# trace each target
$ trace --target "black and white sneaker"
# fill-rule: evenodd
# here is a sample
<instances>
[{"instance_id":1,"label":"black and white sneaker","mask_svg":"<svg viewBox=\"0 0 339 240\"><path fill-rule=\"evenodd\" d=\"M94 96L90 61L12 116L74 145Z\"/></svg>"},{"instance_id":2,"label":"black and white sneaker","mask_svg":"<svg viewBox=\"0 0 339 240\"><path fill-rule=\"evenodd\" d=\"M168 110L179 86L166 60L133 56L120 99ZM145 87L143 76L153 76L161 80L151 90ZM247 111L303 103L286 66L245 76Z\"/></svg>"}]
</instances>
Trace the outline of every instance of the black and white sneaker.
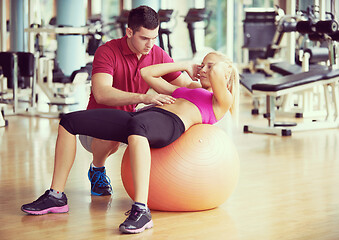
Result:
<instances>
[{"instance_id":1,"label":"black and white sneaker","mask_svg":"<svg viewBox=\"0 0 339 240\"><path fill-rule=\"evenodd\" d=\"M153 223L151 214L149 209L143 209L139 208L136 204L133 204L131 210L127 211L124 215L129 215L127 218L119 227L120 232L125 233L140 233L144 231L145 229L149 229L153 227Z\"/></svg>"}]
</instances>

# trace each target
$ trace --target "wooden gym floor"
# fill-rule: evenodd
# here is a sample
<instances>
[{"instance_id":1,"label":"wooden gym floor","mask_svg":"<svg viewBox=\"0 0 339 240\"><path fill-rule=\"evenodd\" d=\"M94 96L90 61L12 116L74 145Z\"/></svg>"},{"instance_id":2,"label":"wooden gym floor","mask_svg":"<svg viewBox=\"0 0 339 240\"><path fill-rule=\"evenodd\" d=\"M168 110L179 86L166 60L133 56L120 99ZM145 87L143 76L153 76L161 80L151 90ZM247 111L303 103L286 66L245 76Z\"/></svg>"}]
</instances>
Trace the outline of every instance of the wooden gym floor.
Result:
<instances>
[{"instance_id":1,"label":"wooden gym floor","mask_svg":"<svg viewBox=\"0 0 339 240\"><path fill-rule=\"evenodd\" d=\"M53 158L58 120L40 118L16 116L7 117L10 126L0 129L0 240L61 239L181 239L272 240L298 239L313 240L334 240L339 238L339 129L333 129L294 133L292 137L281 137L266 135L242 134L242 125L250 123L267 124L261 117L254 117L250 115L251 99L246 96L242 96L240 128L232 133L239 152L241 164L240 179L235 191L229 199L219 207L208 211L183 213L157 212L153 210L154 228L137 235L121 235L118 231L118 226L125 218L124 213L129 209L132 202L125 192L120 179L120 163L124 148L121 148L118 154L109 158L106 167L114 189L114 196L110 197L98 197L90 195L90 184L87 178L87 172L92 157L82 147L78 148L75 163L66 186L66 192L69 200L70 212L65 214L51 214L40 216L29 216L20 211L21 205L32 201L42 194L50 185L53 168Z\"/></svg>"}]
</instances>

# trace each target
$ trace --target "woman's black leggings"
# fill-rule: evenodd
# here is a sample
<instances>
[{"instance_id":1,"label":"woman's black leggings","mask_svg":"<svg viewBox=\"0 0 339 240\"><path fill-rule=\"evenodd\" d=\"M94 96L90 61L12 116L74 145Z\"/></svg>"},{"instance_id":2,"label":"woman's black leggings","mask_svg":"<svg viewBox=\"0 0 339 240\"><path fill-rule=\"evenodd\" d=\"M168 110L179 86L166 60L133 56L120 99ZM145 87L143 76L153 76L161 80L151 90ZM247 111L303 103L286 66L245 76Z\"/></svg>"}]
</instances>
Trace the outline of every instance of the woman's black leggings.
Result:
<instances>
[{"instance_id":1,"label":"woman's black leggings","mask_svg":"<svg viewBox=\"0 0 339 240\"><path fill-rule=\"evenodd\" d=\"M109 140L121 142L128 144L128 136L133 135L139 135L147 138L151 147L156 148L160 148L168 145L180 137L185 130L185 126L178 116L161 108L153 107L139 112L126 112L121 110L111 109L94 109L74 112L66 114L61 119L60 124L70 133L74 135L81 134L105 140Z\"/></svg>"}]
</instances>

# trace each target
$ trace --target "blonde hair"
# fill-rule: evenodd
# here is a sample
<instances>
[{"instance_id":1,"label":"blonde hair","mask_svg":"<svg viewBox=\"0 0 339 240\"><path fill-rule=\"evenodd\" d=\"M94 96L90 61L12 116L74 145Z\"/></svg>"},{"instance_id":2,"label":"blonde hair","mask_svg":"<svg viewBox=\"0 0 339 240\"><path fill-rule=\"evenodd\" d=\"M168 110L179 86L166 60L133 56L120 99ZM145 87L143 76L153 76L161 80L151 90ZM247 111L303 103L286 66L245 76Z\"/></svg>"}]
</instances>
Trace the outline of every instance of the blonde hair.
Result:
<instances>
[{"instance_id":1,"label":"blonde hair","mask_svg":"<svg viewBox=\"0 0 339 240\"><path fill-rule=\"evenodd\" d=\"M240 99L239 92L239 75L238 70L234 64L231 59L222 53L217 51L216 51L208 53L209 54L214 54L220 57L222 61L229 65L231 68L229 79L228 78L227 84L230 84L229 90L233 97L233 101L231 106L229 110L236 125L238 125L239 117L239 97Z\"/></svg>"}]
</instances>

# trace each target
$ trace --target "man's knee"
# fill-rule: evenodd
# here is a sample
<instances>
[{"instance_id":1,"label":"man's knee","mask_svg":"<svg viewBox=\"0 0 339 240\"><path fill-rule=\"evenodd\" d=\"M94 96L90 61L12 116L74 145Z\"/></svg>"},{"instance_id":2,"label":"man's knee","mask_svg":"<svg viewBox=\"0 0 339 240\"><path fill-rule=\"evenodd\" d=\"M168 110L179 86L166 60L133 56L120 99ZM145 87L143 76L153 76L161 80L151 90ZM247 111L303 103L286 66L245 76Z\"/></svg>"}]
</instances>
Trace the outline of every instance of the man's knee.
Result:
<instances>
[{"instance_id":1,"label":"man's knee","mask_svg":"<svg viewBox=\"0 0 339 240\"><path fill-rule=\"evenodd\" d=\"M95 154L95 153L104 154L110 155L114 153L119 149L120 143L120 142L104 140L93 138L92 141L91 145L92 153Z\"/></svg>"},{"instance_id":2,"label":"man's knee","mask_svg":"<svg viewBox=\"0 0 339 240\"><path fill-rule=\"evenodd\" d=\"M79 135L79 140L81 144L87 151L92 153L92 143L93 137L88 136L84 135Z\"/></svg>"}]
</instances>

